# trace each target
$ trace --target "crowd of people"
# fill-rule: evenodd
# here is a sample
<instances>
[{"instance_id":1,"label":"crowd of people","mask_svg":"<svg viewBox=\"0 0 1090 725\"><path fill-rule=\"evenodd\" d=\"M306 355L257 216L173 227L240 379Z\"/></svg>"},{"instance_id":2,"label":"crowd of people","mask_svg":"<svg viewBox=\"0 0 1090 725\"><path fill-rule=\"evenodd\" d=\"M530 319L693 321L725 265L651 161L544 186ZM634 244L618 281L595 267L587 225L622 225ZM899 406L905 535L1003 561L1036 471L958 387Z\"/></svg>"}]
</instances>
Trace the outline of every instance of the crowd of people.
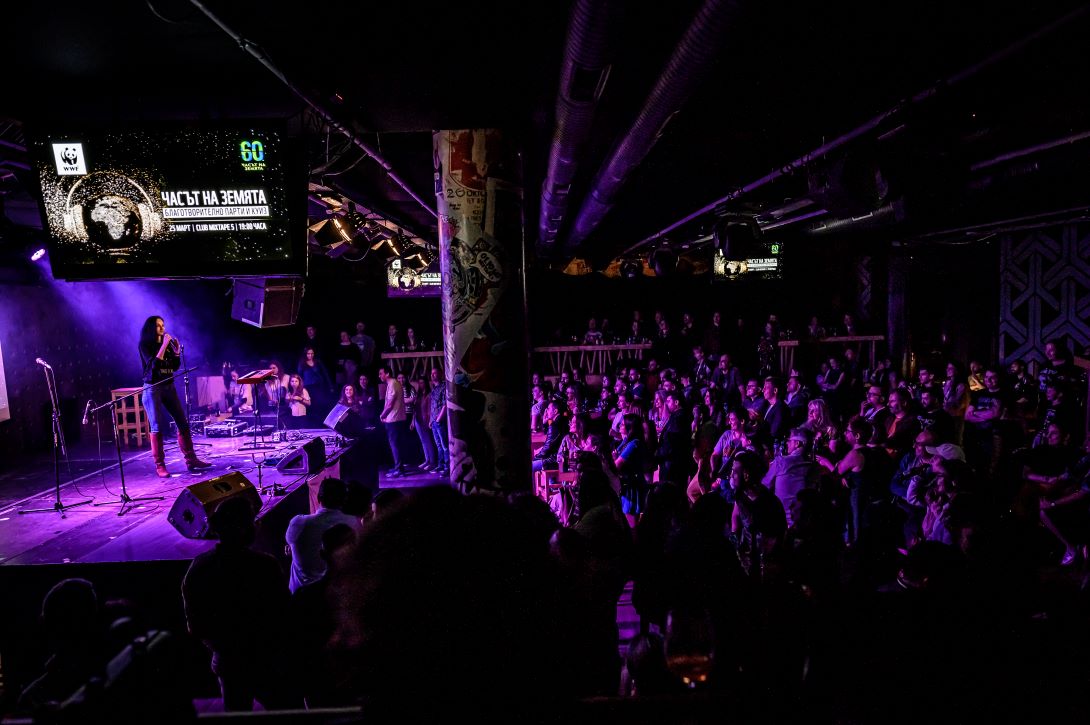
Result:
<instances>
[{"instance_id":1,"label":"crowd of people","mask_svg":"<svg viewBox=\"0 0 1090 725\"><path fill-rule=\"evenodd\" d=\"M182 590L189 628L209 649L227 707L246 710L255 698L269 708L369 702L374 712L401 718L432 706L448 714L462 705L481 716L558 715L558 703L588 696L728 694L732 715L880 721L1014 717L1077 712L1086 669L1079 656L1090 639L1086 606L1090 521L1090 440L1085 430L1085 380L1064 344L1049 341L1034 375L1020 360L1001 367L987 361L923 360L904 378L889 360L863 360L853 348L813 347L798 369L781 371L756 348L734 350L736 339L712 337L689 317L685 356L678 345L590 380L577 369L531 377L531 426L545 438L534 456L537 475L568 468L575 481L549 487L548 502L525 491L502 498L462 495L450 486L374 493L332 478L322 482L318 511L292 520L285 537L291 566L252 551L254 513L242 498L231 499L213 515L220 544L193 562ZM405 430L398 380L380 369L389 397L371 403L388 432ZM263 626L225 626L224 610L278 612L292 625L273 638ZM640 632L621 652L617 603L629 586ZM1055 582L1069 582L1072 604L1061 605Z\"/></svg>"}]
</instances>

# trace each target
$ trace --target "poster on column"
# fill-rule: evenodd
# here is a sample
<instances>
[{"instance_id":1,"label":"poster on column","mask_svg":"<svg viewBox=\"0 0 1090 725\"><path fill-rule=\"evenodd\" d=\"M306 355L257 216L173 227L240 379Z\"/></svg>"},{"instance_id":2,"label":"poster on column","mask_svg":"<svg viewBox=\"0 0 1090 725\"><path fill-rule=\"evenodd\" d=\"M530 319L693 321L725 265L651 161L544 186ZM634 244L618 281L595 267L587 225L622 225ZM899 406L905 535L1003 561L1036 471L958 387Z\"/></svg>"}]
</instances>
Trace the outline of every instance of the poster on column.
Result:
<instances>
[{"instance_id":1,"label":"poster on column","mask_svg":"<svg viewBox=\"0 0 1090 725\"><path fill-rule=\"evenodd\" d=\"M10 419L10 406L6 388L6 380L4 370L3 354L2 347L0 347L0 422Z\"/></svg>"}]
</instances>

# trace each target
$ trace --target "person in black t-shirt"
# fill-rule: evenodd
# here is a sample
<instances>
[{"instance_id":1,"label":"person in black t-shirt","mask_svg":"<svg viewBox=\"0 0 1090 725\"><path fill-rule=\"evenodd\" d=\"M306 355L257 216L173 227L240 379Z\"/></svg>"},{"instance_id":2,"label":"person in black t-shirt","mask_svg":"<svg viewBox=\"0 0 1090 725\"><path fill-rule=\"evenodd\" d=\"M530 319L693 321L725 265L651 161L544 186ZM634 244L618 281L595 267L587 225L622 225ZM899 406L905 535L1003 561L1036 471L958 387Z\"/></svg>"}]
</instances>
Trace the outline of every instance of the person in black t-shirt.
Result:
<instances>
[{"instance_id":1,"label":"person in black t-shirt","mask_svg":"<svg viewBox=\"0 0 1090 725\"><path fill-rule=\"evenodd\" d=\"M144 388L140 397L148 419L153 457L157 475L165 479L170 475L165 466L165 457L161 429L165 427L168 418L173 420L177 426L179 446L184 456L189 471L198 472L211 468L211 464L198 459L194 450L189 424L173 382L151 386L172 377L179 370L181 343L166 331L163 318L153 315L146 319L141 329L138 346L142 367Z\"/></svg>"},{"instance_id":2,"label":"person in black t-shirt","mask_svg":"<svg viewBox=\"0 0 1090 725\"><path fill-rule=\"evenodd\" d=\"M967 460L978 473L990 473L996 451L995 440L999 422L1005 415L1009 405L1009 395L1001 388L998 371L992 366L983 371L983 389L974 391L970 395L970 401L966 410L964 437Z\"/></svg>"}]
</instances>

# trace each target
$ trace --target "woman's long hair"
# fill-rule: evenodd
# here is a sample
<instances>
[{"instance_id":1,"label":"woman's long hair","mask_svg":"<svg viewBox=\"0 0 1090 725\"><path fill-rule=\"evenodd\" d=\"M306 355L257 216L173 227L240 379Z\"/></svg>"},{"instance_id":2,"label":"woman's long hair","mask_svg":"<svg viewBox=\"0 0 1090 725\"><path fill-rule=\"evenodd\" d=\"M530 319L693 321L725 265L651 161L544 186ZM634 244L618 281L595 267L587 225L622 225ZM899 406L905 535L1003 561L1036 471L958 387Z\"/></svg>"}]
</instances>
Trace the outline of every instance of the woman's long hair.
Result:
<instances>
[{"instance_id":1,"label":"woman's long hair","mask_svg":"<svg viewBox=\"0 0 1090 725\"><path fill-rule=\"evenodd\" d=\"M157 347L160 343L156 329L156 322L162 318L157 315L152 315L147 318L143 324L140 333L138 345L141 351L145 351L150 350L155 353Z\"/></svg>"}]
</instances>

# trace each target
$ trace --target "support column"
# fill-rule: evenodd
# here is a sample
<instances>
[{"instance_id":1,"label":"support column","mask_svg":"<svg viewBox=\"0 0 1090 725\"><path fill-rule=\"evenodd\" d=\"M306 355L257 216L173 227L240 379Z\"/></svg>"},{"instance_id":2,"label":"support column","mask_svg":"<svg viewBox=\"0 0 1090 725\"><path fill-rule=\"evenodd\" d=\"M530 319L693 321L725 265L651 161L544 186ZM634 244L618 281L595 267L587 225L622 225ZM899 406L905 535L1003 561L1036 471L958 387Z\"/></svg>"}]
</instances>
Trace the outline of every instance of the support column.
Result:
<instances>
[{"instance_id":1,"label":"support column","mask_svg":"<svg viewBox=\"0 0 1090 725\"><path fill-rule=\"evenodd\" d=\"M476 491L499 494L531 489L529 407L527 396L529 353L525 303L524 226L519 155L510 140L494 129L442 130L432 136L439 215L443 325L452 483L465 493Z\"/></svg>"}]
</instances>

